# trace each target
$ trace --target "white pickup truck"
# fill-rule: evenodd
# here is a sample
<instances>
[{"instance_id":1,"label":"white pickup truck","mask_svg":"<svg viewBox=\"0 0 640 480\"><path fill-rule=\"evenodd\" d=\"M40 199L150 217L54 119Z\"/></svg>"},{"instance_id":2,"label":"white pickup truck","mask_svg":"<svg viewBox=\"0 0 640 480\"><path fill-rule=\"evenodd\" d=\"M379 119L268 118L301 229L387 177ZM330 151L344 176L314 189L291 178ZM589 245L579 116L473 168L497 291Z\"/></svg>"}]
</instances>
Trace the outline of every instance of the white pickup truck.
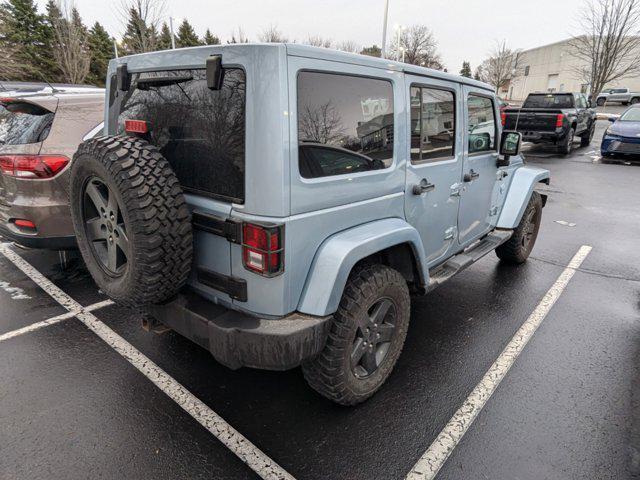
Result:
<instances>
[{"instance_id":1,"label":"white pickup truck","mask_svg":"<svg viewBox=\"0 0 640 480\"><path fill-rule=\"evenodd\" d=\"M626 105L630 103L633 104L640 102L640 92L632 92L627 88L610 88L604 90L598 94L596 101L598 106L613 102L619 103Z\"/></svg>"}]
</instances>

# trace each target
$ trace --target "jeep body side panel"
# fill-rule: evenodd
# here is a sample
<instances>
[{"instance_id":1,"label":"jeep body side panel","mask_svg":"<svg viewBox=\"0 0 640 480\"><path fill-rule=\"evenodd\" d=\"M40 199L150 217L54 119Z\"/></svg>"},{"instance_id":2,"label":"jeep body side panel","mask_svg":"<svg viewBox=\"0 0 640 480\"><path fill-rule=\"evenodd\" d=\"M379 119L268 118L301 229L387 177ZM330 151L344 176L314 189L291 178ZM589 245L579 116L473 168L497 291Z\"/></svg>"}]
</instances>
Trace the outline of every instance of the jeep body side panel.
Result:
<instances>
[{"instance_id":1,"label":"jeep body side panel","mask_svg":"<svg viewBox=\"0 0 640 480\"><path fill-rule=\"evenodd\" d=\"M400 218L389 218L368 223L339 233L327 239L320 247L314 259L309 276L306 282L298 310L303 313L320 316L330 315L336 311L348 277L353 267L358 261L384 249L401 244L410 244L423 285L428 283L425 254L420 236L416 229Z\"/></svg>"},{"instance_id":2,"label":"jeep body side panel","mask_svg":"<svg viewBox=\"0 0 640 480\"><path fill-rule=\"evenodd\" d=\"M247 222L256 221L284 223L285 248L284 273L276 277L268 278L246 271L244 275L236 268L242 268L242 260L240 251L232 253L232 263L236 273L247 281L247 302L233 302L236 308L263 315L282 316L295 311L298 307L302 293L315 257L320 247L327 238L360 224L365 224L389 217L403 218L404 192L400 192L346 205L295 215L284 219L259 217L240 213L236 218ZM330 280L325 281L330 286Z\"/></svg>"},{"instance_id":3,"label":"jeep body side panel","mask_svg":"<svg viewBox=\"0 0 640 480\"><path fill-rule=\"evenodd\" d=\"M536 183L541 182L548 183L550 176L549 171L541 168L526 166L521 166L511 173L512 178L496 228L512 229L517 227L520 221L533 192Z\"/></svg>"}]
</instances>

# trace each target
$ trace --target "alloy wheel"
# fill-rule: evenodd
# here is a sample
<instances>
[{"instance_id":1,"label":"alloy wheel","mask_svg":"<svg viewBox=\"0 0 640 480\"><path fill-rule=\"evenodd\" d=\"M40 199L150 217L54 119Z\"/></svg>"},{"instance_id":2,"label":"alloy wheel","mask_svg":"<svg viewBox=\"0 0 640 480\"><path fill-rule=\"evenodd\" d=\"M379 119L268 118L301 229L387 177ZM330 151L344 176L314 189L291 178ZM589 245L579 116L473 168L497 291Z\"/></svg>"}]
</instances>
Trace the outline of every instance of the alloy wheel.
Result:
<instances>
[{"instance_id":1,"label":"alloy wheel","mask_svg":"<svg viewBox=\"0 0 640 480\"><path fill-rule=\"evenodd\" d=\"M354 376L358 378L366 378L373 374L385 360L396 331L397 308L392 300L386 297L377 300L369 309L358 325L351 352L351 366Z\"/></svg>"}]
</instances>

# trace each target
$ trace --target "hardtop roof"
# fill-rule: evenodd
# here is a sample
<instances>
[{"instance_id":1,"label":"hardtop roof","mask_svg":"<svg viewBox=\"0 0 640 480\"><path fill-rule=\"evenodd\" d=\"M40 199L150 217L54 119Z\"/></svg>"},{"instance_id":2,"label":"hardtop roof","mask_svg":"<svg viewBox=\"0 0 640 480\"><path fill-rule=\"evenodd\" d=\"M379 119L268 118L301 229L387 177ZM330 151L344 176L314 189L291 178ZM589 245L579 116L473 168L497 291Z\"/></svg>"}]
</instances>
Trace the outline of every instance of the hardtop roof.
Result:
<instances>
[{"instance_id":1,"label":"hardtop roof","mask_svg":"<svg viewBox=\"0 0 640 480\"><path fill-rule=\"evenodd\" d=\"M238 51L246 49L285 48L287 55L300 57L339 62L388 70L399 71L414 75L429 77L463 84L495 92L494 88L489 84L465 77L437 70L396 61L352 53L344 52L326 48L289 43L249 43L243 44L214 45L194 47L172 50L165 50L120 57L110 61L109 71L113 73L116 65L127 63L130 58L137 68L149 69L152 64L161 69L161 62L154 61L156 57L170 56L174 58L180 52L186 53L190 63L193 59L195 54L201 52L220 53L227 49Z\"/></svg>"}]
</instances>

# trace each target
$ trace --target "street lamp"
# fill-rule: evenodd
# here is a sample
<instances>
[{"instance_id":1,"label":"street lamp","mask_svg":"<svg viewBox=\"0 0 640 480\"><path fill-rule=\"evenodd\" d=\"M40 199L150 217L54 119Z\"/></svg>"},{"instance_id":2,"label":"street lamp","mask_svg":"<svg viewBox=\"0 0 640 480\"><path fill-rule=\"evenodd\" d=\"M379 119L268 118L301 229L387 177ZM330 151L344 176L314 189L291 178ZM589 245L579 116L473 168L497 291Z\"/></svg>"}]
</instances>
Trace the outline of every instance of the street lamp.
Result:
<instances>
[{"instance_id":1,"label":"street lamp","mask_svg":"<svg viewBox=\"0 0 640 480\"><path fill-rule=\"evenodd\" d=\"M402 25L396 24L395 23L394 27L396 31L396 46L397 50L396 59L398 61L400 61L401 54L400 53L402 50L402 60L404 63L404 53L405 49L401 45L401 33L407 29L407 27Z\"/></svg>"},{"instance_id":2,"label":"street lamp","mask_svg":"<svg viewBox=\"0 0 640 480\"><path fill-rule=\"evenodd\" d=\"M385 0L384 16L383 25L382 41L381 52L381 58L385 58L386 52L386 40L387 28L388 16L389 0Z\"/></svg>"}]
</instances>

